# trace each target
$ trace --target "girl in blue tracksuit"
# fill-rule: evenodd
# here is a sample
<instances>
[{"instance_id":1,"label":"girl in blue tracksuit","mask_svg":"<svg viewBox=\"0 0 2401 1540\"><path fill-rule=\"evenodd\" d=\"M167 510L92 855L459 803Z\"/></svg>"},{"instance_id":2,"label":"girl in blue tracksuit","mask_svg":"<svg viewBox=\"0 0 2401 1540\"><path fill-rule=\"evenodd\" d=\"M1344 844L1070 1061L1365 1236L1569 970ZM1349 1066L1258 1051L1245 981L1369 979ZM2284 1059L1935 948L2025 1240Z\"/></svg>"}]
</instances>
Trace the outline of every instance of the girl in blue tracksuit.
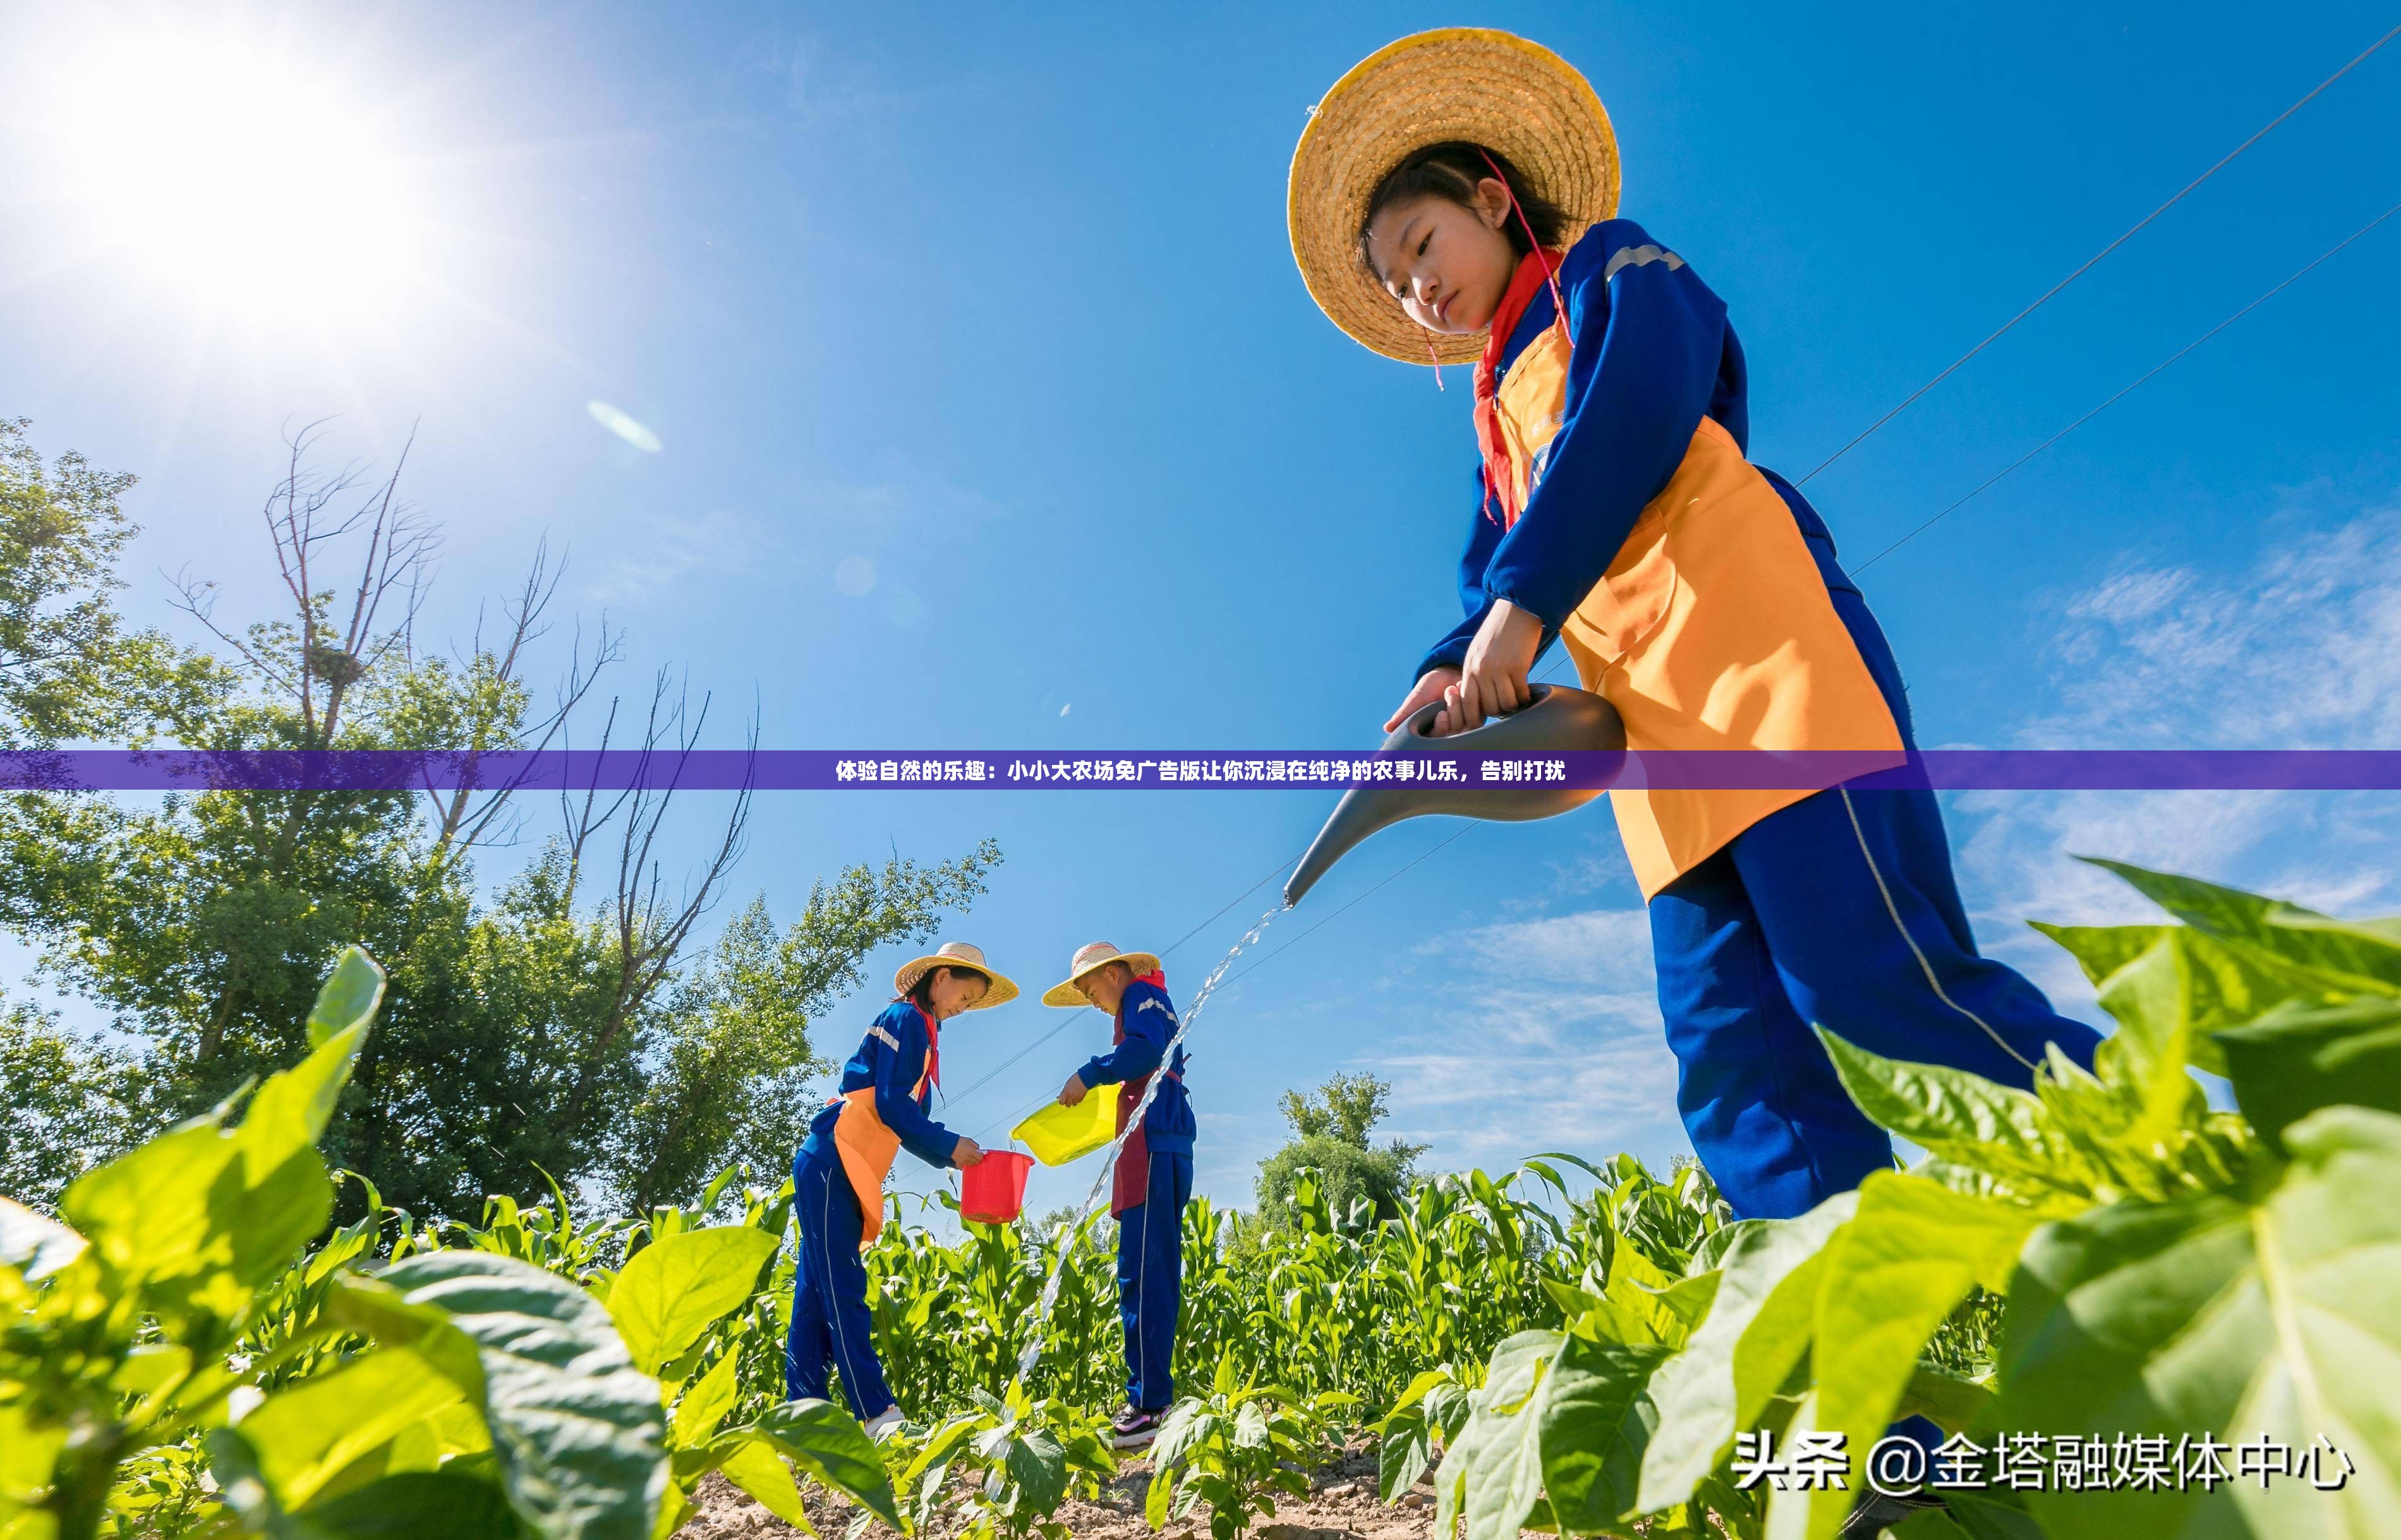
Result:
<instances>
[{"instance_id":1,"label":"girl in blue tracksuit","mask_svg":"<svg viewBox=\"0 0 2401 1540\"><path fill-rule=\"evenodd\" d=\"M875 1353L861 1252L876 1239L884 1224L884 1182L900 1148L935 1167L970 1167L984 1158L975 1141L954 1134L927 1115L926 1106L939 1081L940 1024L967 1010L991 1008L1017 997L1017 986L989 967L979 948L965 943L950 943L902 966L895 974L896 997L869 1028L857 1053L844 1065L837 1095L816 1117L793 1163L794 1210L801 1235L787 1351L788 1398L826 1398L830 1371L838 1371L849 1408L879 1438L902 1421Z\"/></svg>"},{"instance_id":2,"label":"girl in blue tracksuit","mask_svg":"<svg viewBox=\"0 0 2401 1540\"><path fill-rule=\"evenodd\" d=\"M1171 1368L1181 1294L1182 1212L1191 1194L1195 1121L1184 1083L1185 1056L1179 1047L1170 1063L1167 1050L1179 1026L1157 955L1123 952L1107 943L1094 943L1077 951L1068 979L1046 993L1045 1003L1063 1007L1093 1006L1115 1018L1112 1052L1090 1059L1065 1083L1058 1100L1074 1107L1094 1087L1118 1084L1117 1130L1124 1138L1114 1176L1112 1212L1118 1220L1118 1278L1128 1400L1114 1424L1114 1442L1122 1451L1150 1444L1174 1398ZM1154 1076L1159 1081L1140 1124L1128 1132L1130 1123Z\"/></svg>"},{"instance_id":3,"label":"girl in blue tracksuit","mask_svg":"<svg viewBox=\"0 0 2401 1540\"><path fill-rule=\"evenodd\" d=\"M1295 253L1314 299L1356 341L1408 362L1473 361L1479 467L1458 580L1464 617L1422 657L1387 729L1435 702L1441 734L1526 703L1531 665L1555 642L1566 647L1584 684L1617 708L1632 750L1860 751L1900 766L1913 738L1893 654L1817 512L1788 481L1749 463L1749 373L1725 307L1680 252L1615 212L1617 143L1591 86L1554 53L1504 33L1457 27L1402 39L1360 63L1314 109L1292 164L1289 213ZM1955 1066L2024 1089L2051 1048L2088 1065L2098 1035L2055 1012L2031 982L1978 951L1956 887L1936 798L1922 784L1915 790L1618 788L1612 806L1650 918L1661 1012L1679 1067L1678 1104L1694 1151L1739 1216L1792 1217L1893 1163L1889 1140L1845 1095L1813 1025L1889 1057Z\"/></svg>"}]
</instances>

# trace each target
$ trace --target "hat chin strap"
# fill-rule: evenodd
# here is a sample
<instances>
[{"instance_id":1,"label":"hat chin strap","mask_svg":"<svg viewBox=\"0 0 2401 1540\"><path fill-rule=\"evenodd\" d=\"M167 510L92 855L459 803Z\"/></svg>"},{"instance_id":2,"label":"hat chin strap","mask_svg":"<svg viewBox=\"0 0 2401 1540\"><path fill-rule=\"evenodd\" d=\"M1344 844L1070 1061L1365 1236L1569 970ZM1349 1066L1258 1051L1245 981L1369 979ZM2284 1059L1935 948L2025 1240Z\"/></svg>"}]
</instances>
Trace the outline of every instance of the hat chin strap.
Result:
<instances>
[{"instance_id":1,"label":"hat chin strap","mask_svg":"<svg viewBox=\"0 0 2401 1540\"><path fill-rule=\"evenodd\" d=\"M1516 198L1510 183L1489 153L1479 148L1478 153L1504 189L1511 211L1516 214L1528 238L1531 251L1543 269L1555 304L1556 321L1563 332L1567 329L1566 309L1555 271L1550 263L1546 252Z\"/></svg>"}]
</instances>

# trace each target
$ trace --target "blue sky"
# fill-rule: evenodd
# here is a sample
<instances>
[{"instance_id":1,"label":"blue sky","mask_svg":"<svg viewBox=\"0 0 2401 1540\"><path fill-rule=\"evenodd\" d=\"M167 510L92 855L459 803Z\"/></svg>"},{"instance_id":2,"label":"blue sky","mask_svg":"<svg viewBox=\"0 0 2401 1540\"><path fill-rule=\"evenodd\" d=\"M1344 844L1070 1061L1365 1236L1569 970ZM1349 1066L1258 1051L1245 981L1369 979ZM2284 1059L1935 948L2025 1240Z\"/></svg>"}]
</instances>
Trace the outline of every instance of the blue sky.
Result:
<instances>
[{"instance_id":1,"label":"blue sky","mask_svg":"<svg viewBox=\"0 0 2401 1540\"><path fill-rule=\"evenodd\" d=\"M1625 208L1724 295L1752 366L1753 459L1797 477L2391 24L2371 6L2092 7L508 7L64 8L33 21L0 69L0 413L32 416L36 443L141 473L129 610L188 636L164 573L215 579L227 616L273 602L259 503L278 473L283 421L336 414L331 449L387 465L414 426L407 490L447 542L423 630L461 637L547 538L570 554L564 600L628 631L621 690L671 662L717 696L725 745L754 699L771 747L1171 749L1367 746L1422 647L1455 617L1448 575L1469 508L1468 381L1376 359L1318 316L1294 272L1283 232L1284 169L1309 104L1358 57L1420 26L1491 23L1543 40L1589 74L1622 139ZM2397 219L1865 574L1929 746L2389 746L2401 740L2401 483ZM1216 1000L1193 1037L1202 1191L1247 1203L1254 1163L1282 1138L1276 1095L1344 1069L1395 1082L1393 1132L1431 1145L1430 1165L1505 1165L1538 1149L1680 1151L1638 897L1604 810L1561 820L1475 829L1280 954L1272 953L1459 827L1405 824L1356 852L1255 948L1273 960ZM2374 58L1809 487L1855 566L2401 197L2401 46ZM816 874L899 852L932 860L995 836L1008 859L973 915L947 927L1037 988L1088 938L1162 947L1299 850L1332 804L1327 793L771 794L732 891L791 915ZM2113 854L2360 912L2396 906L2393 800L2369 795L1976 795L1946 803L1979 934L2089 1016L2090 996L2023 920L2134 918L2141 908L2066 854ZM385 253L355 294L282 303L213 273L205 242L90 173L71 105L119 110L129 53L200 58L227 40L303 86L281 129L324 162L279 209L298 240ZM945 1044L954 1126L993 1135L1105 1040L1090 1015L971 1094L972 1083L1063 1018L1030 1002L964 1022ZM1182 993L1268 904L1262 888L1171 960ZM586 410L597 399L648 425L655 453L610 436ZM835 1057L883 997L866 990L821 1029ZM1037 1206L1081 1193L1084 1173L1041 1173Z\"/></svg>"}]
</instances>

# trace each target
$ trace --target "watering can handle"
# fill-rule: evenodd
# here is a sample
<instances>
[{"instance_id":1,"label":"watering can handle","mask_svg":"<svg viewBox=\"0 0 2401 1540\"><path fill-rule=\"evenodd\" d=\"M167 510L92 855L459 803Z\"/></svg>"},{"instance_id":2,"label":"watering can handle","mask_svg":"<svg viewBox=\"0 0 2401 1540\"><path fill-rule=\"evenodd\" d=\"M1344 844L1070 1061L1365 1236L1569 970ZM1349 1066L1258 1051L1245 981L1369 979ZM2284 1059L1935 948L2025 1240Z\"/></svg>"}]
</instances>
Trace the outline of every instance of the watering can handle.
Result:
<instances>
[{"instance_id":1,"label":"watering can handle","mask_svg":"<svg viewBox=\"0 0 2401 1540\"><path fill-rule=\"evenodd\" d=\"M1435 718L1444 708L1444 702L1436 701L1420 707L1405 724L1406 730L1414 738L1428 738L1432 736L1429 731ZM1545 683L1536 683L1530 686L1529 699L1523 704L1507 712L1495 713L1487 720L1496 720L1531 708L1548 695L1552 687Z\"/></svg>"}]
</instances>

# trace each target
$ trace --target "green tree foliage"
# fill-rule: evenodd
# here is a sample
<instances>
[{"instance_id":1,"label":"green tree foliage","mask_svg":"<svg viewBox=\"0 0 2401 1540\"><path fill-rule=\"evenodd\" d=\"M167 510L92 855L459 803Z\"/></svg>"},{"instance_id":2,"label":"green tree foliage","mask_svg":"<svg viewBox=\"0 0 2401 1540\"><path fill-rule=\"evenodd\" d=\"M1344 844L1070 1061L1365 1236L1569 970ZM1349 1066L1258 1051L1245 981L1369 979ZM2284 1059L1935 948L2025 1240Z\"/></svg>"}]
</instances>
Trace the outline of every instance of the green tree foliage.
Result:
<instances>
[{"instance_id":1,"label":"green tree foliage","mask_svg":"<svg viewBox=\"0 0 2401 1540\"><path fill-rule=\"evenodd\" d=\"M1391 1085L1369 1074L1337 1074L1309 1096L1287 1090L1280 1104L1294 1137L1262 1164L1256 1186L1261 1215L1277 1223L1289 1223L1294 1217L1293 1195L1298 1173L1315 1171L1325 1202L1337 1214L1348 1213L1354 1199L1367 1200L1379 1220L1395 1217L1415 1172L1415 1162L1427 1147L1394 1139L1379 1148L1370 1145L1369 1133L1386 1115Z\"/></svg>"},{"instance_id":2,"label":"green tree foliage","mask_svg":"<svg viewBox=\"0 0 2401 1540\"><path fill-rule=\"evenodd\" d=\"M26 419L0 419L0 747L35 746L108 730L111 692L100 687L110 672L152 648L158 637L123 634L110 595L123 585L114 567L134 529L118 504L134 477L94 470L79 455L64 454L47 466L26 437Z\"/></svg>"},{"instance_id":3,"label":"green tree foliage","mask_svg":"<svg viewBox=\"0 0 2401 1540\"><path fill-rule=\"evenodd\" d=\"M729 1160L774 1170L789 1159L816 1072L810 1021L859 981L858 961L878 946L923 937L944 911L971 903L999 852L988 843L955 861L854 866L817 885L799 919L781 927L755 902L708 947L697 928L720 904L742 847L749 797L731 793L707 809L656 790L582 793L561 800L557 831L543 838L512 785L472 791L189 790L157 798L23 793L0 801L0 926L31 947L52 982L91 1002L139 1049L157 1118L195 1115L301 1054L316 978L345 946L366 946L390 970L381 1028L356 1065L322 1141L335 1164L368 1177L389 1203L426 1215L473 1215L488 1193L523 1190L542 1171L568 1184L597 1182L640 1207L686 1197ZM531 670L560 575L543 552L497 607L501 620L446 655L416 634L437 532L402 501L397 480L315 470L316 432L298 432L263 522L283 611L236 623L206 582L184 582L178 602L207 645L123 635L110 606L115 559L131 532L115 500L129 483L65 456L46 470L14 428L0 447L0 540L43 555L0 592L0 680L7 736L33 741L68 727L207 750L531 750L563 743L585 714L600 719L578 746L630 746L668 760L701 742L708 710L663 674L629 701L597 688L620 649L607 628L569 655L556 688L538 689ZM11 1092L6 1147L44 1152L21 1196L56 1192L65 1152L110 1145L51 1132L115 1104L114 1061L79 1050L57 1107ZM503 841L532 845L532 858L486 900L477 858ZM699 852L680 877L662 856L671 849ZM41 1040L54 1058L74 1044L53 1032Z\"/></svg>"},{"instance_id":4,"label":"green tree foliage","mask_svg":"<svg viewBox=\"0 0 2401 1540\"><path fill-rule=\"evenodd\" d=\"M144 1123L146 1085L137 1064L125 1053L61 1029L54 1016L21 1001L0 1012L0 1192L44 1211L54 1210L59 1194L75 1175L130 1146Z\"/></svg>"}]
</instances>

